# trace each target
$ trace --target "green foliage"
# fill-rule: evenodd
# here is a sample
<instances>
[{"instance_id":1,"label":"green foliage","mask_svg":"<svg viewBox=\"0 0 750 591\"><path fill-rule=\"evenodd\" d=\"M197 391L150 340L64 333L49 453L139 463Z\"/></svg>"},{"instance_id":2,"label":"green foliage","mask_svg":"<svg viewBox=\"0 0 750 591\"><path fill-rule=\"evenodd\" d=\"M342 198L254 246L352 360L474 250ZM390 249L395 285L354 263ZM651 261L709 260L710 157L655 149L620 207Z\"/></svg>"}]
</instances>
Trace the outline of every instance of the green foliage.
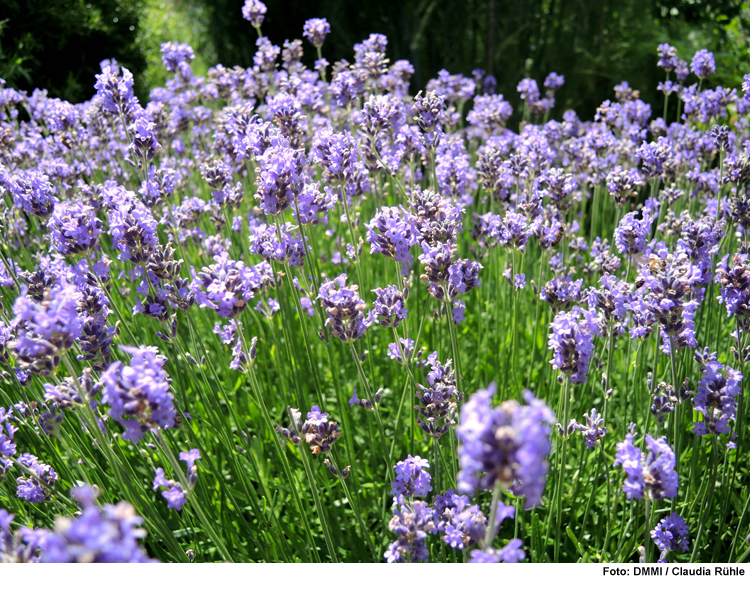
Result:
<instances>
[{"instance_id":1,"label":"green foliage","mask_svg":"<svg viewBox=\"0 0 750 591\"><path fill-rule=\"evenodd\" d=\"M91 97L95 74L100 71L99 64L103 59L114 58L134 72L137 80L146 63L145 55L137 42L143 5L142 0L4 0L0 5L0 21L3 21L0 72L10 85L23 89L46 88L51 94L77 103ZM141 86L135 90L141 95L145 94L146 88Z\"/></svg>"},{"instance_id":2,"label":"green foliage","mask_svg":"<svg viewBox=\"0 0 750 591\"><path fill-rule=\"evenodd\" d=\"M747 32L750 25L750 3L733 0L582 0L574 3L561 0L531 0L519 3L505 0L429 0L362 2L347 0L267 0L268 12L262 31L276 44L299 37L306 19L325 16L333 27L322 52L330 62L352 58L352 46L376 31L389 38L388 54L391 60L408 59L415 67L412 91L420 89L441 69L468 74L473 68L482 68L498 77L498 92L515 99L517 82L526 75L540 80L553 70L566 76L566 89L559 95L556 116L569 107L588 117L603 100L611 97L613 85L627 79L647 103L658 104L656 85L662 78L654 56L656 44L669 41L688 60L697 49L706 48L715 52L720 84L736 86L749 68ZM160 45L167 40L188 43L196 51L195 73L202 76L212 64L251 66L257 37L251 25L241 17L242 0L96 0L92 2L56 0L8 0L0 8L0 78L21 89L47 88L51 94L75 101L89 99L100 60L114 57L134 73L139 97L146 99L150 88L163 85L166 73L161 64ZM305 41L307 65L316 57Z\"/></svg>"},{"instance_id":3,"label":"green foliage","mask_svg":"<svg viewBox=\"0 0 750 591\"><path fill-rule=\"evenodd\" d=\"M209 67L217 62L213 41L208 37L206 23L207 18L206 9L200 5L178 0L144 0L144 6L141 16L141 27L138 42L145 52L146 64L143 76L147 89L165 85L167 73L162 63L160 47L163 42L173 41L190 45L195 52L196 58L192 64L193 73L197 76L204 76Z\"/></svg>"},{"instance_id":4,"label":"green foliage","mask_svg":"<svg viewBox=\"0 0 750 591\"><path fill-rule=\"evenodd\" d=\"M526 75L541 80L552 70L566 76L566 90L559 96L558 113L572 107L588 117L602 101L612 97L612 87L624 79L640 91L645 101L658 105L656 86L664 74L656 68L655 47L665 41L674 44L688 62L695 51L704 47L716 53L718 71L723 71L727 82L738 83L748 59L739 58L747 54L747 5L733 0L708 1L694 0L582 0L574 3L562 0L530 0L522 2L503 0L431 0L359 2L348 0L268 0L268 14L261 30L275 43L301 37L303 22L312 17L327 17L332 29L322 53L331 62L352 58L352 46L376 31L389 38L388 55L391 60L408 59L415 67L412 91L416 92L441 69L468 74L475 68L483 68L498 78L498 92L516 100L516 83ZM227 66L252 64L256 36L251 24L239 17L243 0L185 0L204 7L209 35L215 44L218 61ZM310 66L315 52L307 51L307 61Z\"/></svg>"}]
</instances>

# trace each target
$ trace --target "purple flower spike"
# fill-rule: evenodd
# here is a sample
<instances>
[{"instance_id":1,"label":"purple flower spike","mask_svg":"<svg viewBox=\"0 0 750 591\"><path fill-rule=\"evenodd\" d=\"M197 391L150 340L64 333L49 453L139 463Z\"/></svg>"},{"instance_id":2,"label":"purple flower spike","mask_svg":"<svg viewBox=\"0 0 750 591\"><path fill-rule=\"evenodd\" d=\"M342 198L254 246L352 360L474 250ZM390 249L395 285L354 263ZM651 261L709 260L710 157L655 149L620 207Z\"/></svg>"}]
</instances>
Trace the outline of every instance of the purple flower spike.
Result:
<instances>
[{"instance_id":1,"label":"purple flower spike","mask_svg":"<svg viewBox=\"0 0 750 591\"><path fill-rule=\"evenodd\" d=\"M687 553L691 547L688 539L689 533L687 524L683 518L673 511L667 518L662 519L650 533L654 542L661 551L659 562L667 562L666 558L669 551L676 552Z\"/></svg>"},{"instance_id":2,"label":"purple flower spike","mask_svg":"<svg viewBox=\"0 0 750 591\"><path fill-rule=\"evenodd\" d=\"M265 4L259 0L246 0L242 8L242 16L251 23L253 27L259 28L263 23L267 10L267 8Z\"/></svg>"},{"instance_id":3,"label":"purple flower spike","mask_svg":"<svg viewBox=\"0 0 750 591\"><path fill-rule=\"evenodd\" d=\"M328 22L325 18L314 18L306 21L303 30L303 35L311 44L317 48L321 47L323 45L325 38L330 32L330 26Z\"/></svg>"},{"instance_id":4,"label":"purple flower spike","mask_svg":"<svg viewBox=\"0 0 750 591\"><path fill-rule=\"evenodd\" d=\"M358 294L358 286L346 287L347 277L345 273L335 279L324 283L320 287L318 298L328 317L326 323L332 335L338 338L343 342L348 343L361 338L370 324L370 319L365 317L366 304Z\"/></svg>"},{"instance_id":5,"label":"purple flower spike","mask_svg":"<svg viewBox=\"0 0 750 591\"><path fill-rule=\"evenodd\" d=\"M461 419L457 433L460 442L459 453L460 472L457 479L460 492L473 493L474 489L492 490L497 483L516 494L525 496L525 508L531 508L539 503L545 486L548 467L547 457L551 449L550 439L551 427L555 420L554 415L548 407L527 391L524 395L527 405L521 405L513 400L508 400L493 408L491 404L495 393L495 383L485 390L480 390L470 397L461 409Z\"/></svg>"},{"instance_id":6,"label":"purple flower spike","mask_svg":"<svg viewBox=\"0 0 750 591\"><path fill-rule=\"evenodd\" d=\"M577 305L569 312L561 312L557 314L551 324L552 331L549 335L549 347L553 352L552 366L563 374L569 375L573 384L584 383L588 380L587 376L589 365L594 353L594 337L600 335L600 330L595 310L581 310Z\"/></svg>"},{"instance_id":7,"label":"purple flower spike","mask_svg":"<svg viewBox=\"0 0 750 591\"><path fill-rule=\"evenodd\" d=\"M665 436L657 440L646 434L646 442L649 452L645 455L633 445L633 434L629 433L624 441L617 444L617 451L614 466L622 465L627 477L622 489L629 499L641 499L644 493L652 499L673 498L677 495L678 487L678 476L674 468L676 463L675 454L667 443Z\"/></svg>"},{"instance_id":8,"label":"purple flower spike","mask_svg":"<svg viewBox=\"0 0 750 591\"><path fill-rule=\"evenodd\" d=\"M428 460L423 459L418 456L413 457L409 455L406 460L400 461L394 466L395 478L392 485L391 495L397 496L401 495L406 498L410 498L416 496L426 497L432 489L430 484L431 478L430 474L425 470L430 467Z\"/></svg>"},{"instance_id":9,"label":"purple flower spike","mask_svg":"<svg viewBox=\"0 0 750 591\"><path fill-rule=\"evenodd\" d=\"M110 405L109 415L126 428L123 438L137 443L150 429L174 427L176 417L173 396L170 390L170 380L164 368L167 359L158 353L157 347L123 347L123 351L133 356L130 364L126 366L121 362L114 362L102 375L103 386L102 403Z\"/></svg>"}]
</instances>

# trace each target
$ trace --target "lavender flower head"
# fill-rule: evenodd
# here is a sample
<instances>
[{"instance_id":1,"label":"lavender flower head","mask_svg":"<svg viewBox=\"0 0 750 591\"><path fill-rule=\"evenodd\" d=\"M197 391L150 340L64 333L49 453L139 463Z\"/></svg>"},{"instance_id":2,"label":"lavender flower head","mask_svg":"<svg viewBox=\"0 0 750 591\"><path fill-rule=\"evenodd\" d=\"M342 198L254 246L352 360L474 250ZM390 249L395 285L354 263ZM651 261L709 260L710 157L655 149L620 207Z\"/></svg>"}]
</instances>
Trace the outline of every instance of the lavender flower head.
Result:
<instances>
[{"instance_id":1,"label":"lavender flower head","mask_svg":"<svg viewBox=\"0 0 750 591\"><path fill-rule=\"evenodd\" d=\"M415 395L419 403L414 407L419 413L415 422L432 438L437 440L448 431L455 423L456 411L459 403L463 398L463 393L457 390L456 375L450 359L444 364L437 359L437 351L428 356L426 363L432 368L428 374L428 385L417 384L418 390Z\"/></svg>"},{"instance_id":2,"label":"lavender flower head","mask_svg":"<svg viewBox=\"0 0 750 591\"><path fill-rule=\"evenodd\" d=\"M30 454L26 453L19 456L18 462L22 469L23 475L17 479L17 496L31 503L40 503L48 500L51 496L53 487L58 477L57 473L51 466L39 462L37 458Z\"/></svg>"},{"instance_id":3,"label":"lavender flower head","mask_svg":"<svg viewBox=\"0 0 750 591\"><path fill-rule=\"evenodd\" d=\"M438 535L442 534L441 539L454 549L464 550L477 543L482 544L486 537L488 524L488 520L476 504L471 506L467 496L458 494L449 488L444 495L436 495L434 505L434 517L437 522ZM502 522L515 516L515 507L505 505L502 501L498 501L494 532L498 530Z\"/></svg>"},{"instance_id":4,"label":"lavender flower head","mask_svg":"<svg viewBox=\"0 0 750 591\"><path fill-rule=\"evenodd\" d=\"M83 320L78 313L79 293L75 287L62 280L51 288L45 289L39 302L32 298L27 287L23 287L22 294L16 299L13 309L15 316L12 325L15 329L18 337L7 345L14 354L22 369L48 376L60 364L60 358L82 334Z\"/></svg>"},{"instance_id":5,"label":"lavender flower head","mask_svg":"<svg viewBox=\"0 0 750 591\"><path fill-rule=\"evenodd\" d=\"M577 305L569 312L561 312L557 314L551 324L552 331L549 335L549 348L553 350L552 366L563 374L569 375L573 384L584 383L588 381L587 376L590 361L594 353L594 337L600 335L600 329L597 319L595 310L581 310Z\"/></svg>"},{"instance_id":6,"label":"lavender flower head","mask_svg":"<svg viewBox=\"0 0 750 591\"><path fill-rule=\"evenodd\" d=\"M166 479L163 468L157 468L155 472L155 477L153 481L153 490L160 488L164 489L161 493L162 497L168 501L168 508L180 511L187 502L189 493L191 492L197 481L197 469L196 460L202 459L198 449L192 449L187 452L180 452L179 459L187 463L186 476L187 491L180 482Z\"/></svg>"},{"instance_id":7,"label":"lavender flower head","mask_svg":"<svg viewBox=\"0 0 750 591\"><path fill-rule=\"evenodd\" d=\"M158 348L143 346L139 347L121 346L122 350L133 356L128 366L118 361L110 365L103 375L102 403L110 405L109 415L127 429L122 438L136 443L151 429L174 427L176 417L173 396L169 389L171 381L164 368L167 361L165 357L158 354Z\"/></svg>"},{"instance_id":8,"label":"lavender flower head","mask_svg":"<svg viewBox=\"0 0 750 591\"><path fill-rule=\"evenodd\" d=\"M631 212L624 216L617 227L614 232L614 240L618 250L621 254L632 255L642 253L646 247L646 242L649 237L651 230L652 221L650 217L646 215L640 220L636 219L636 212Z\"/></svg>"},{"instance_id":9,"label":"lavender flower head","mask_svg":"<svg viewBox=\"0 0 750 591\"><path fill-rule=\"evenodd\" d=\"M385 327L398 328L401 321L406 319L408 314L405 304L405 300L408 295L408 291L402 292L394 285L390 285L385 288L377 288L372 290L377 296L373 304L373 313L380 325Z\"/></svg>"},{"instance_id":10,"label":"lavender flower head","mask_svg":"<svg viewBox=\"0 0 750 591\"><path fill-rule=\"evenodd\" d=\"M259 163L258 175L256 179L257 191L255 199L260 202L264 212L269 215L276 216L284 212L301 192L303 188L303 183L300 173L300 162L297 154L291 147L281 144L270 148L258 159Z\"/></svg>"},{"instance_id":11,"label":"lavender flower head","mask_svg":"<svg viewBox=\"0 0 750 591\"><path fill-rule=\"evenodd\" d=\"M242 8L242 15L244 19L250 21L253 27L258 28L262 25L267 11L267 8L265 4L259 0L246 0Z\"/></svg>"},{"instance_id":12,"label":"lavender flower head","mask_svg":"<svg viewBox=\"0 0 750 591\"><path fill-rule=\"evenodd\" d=\"M586 424L585 425L577 423L575 428L583 435L587 448L592 449L597 446L598 441L604 437L607 432L607 428L603 426L604 418L594 407L589 414L585 414L583 415L586 420Z\"/></svg>"},{"instance_id":13,"label":"lavender flower head","mask_svg":"<svg viewBox=\"0 0 750 591\"><path fill-rule=\"evenodd\" d=\"M96 76L96 82L94 86L97 91L97 96L102 100L102 108L105 112L124 117L126 121L132 121L133 114L141 108L133 92L134 79L132 73L126 68L121 68L115 64L107 64L103 62L102 73Z\"/></svg>"},{"instance_id":14,"label":"lavender flower head","mask_svg":"<svg viewBox=\"0 0 750 591\"><path fill-rule=\"evenodd\" d=\"M716 69L716 66L713 53L710 52L704 49L701 49L694 54L690 65L690 69L698 78L703 79L708 77L715 73Z\"/></svg>"},{"instance_id":15,"label":"lavender flower head","mask_svg":"<svg viewBox=\"0 0 750 591\"><path fill-rule=\"evenodd\" d=\"M540 300L547 302L555 314L561 311L569 310L573 305L581 300L581 288L584 280L580 279L574 281L568 276L561 278L557 277L549 281L540 291Z\"/></svg>"},{"instance_id":16,"label":"lavender flower head","mask_svg":"<svg viewBox=\"0 0 750 591\"><path fill-rule=\"evenodd\" d=\"M514 400L508 400L493 408L491 404L496 389L494 382L485 390L479 390L463 405L457 434L460 442L458 453L461 470L458 475L458 490L470 494L476 489L492 490L497 484L517 495L524 495L526 509L539 504L546 482L546 477L549 466L547 457L551 449L550 441L551 425L555 422L554 413L528 391L523 394L528 405L521 405Z\"/></svg>"},{"instance_id":17,"label":"lavender flower head","mask_svg":"<svg viewBox=\"0 0 750 591\"><path fill-rule=\"evenodd\" d=\"M740 383L743 377L740 372L713 360L703 367L703 376L693 399L693 408L702 414L702 421L694 422L692 431L697 435L702 436L713 434L727 434L731 431L727 421L736 420L738 397L741 391Z\"/></svg>"},{"instance_id":18,"label":"lavender flower head","mask_svg":"<svg viewBox=\"0 0 750 591\"><path fill-rule=\"evenodd\" d=\"M157 140L154 132L155 124L143 117L139 117L131 128L132 139L130 148L136 158L140 161L153 160L157 150L162 147Z\"/></svg>"},{"instance_id":19,"label":"lavender flower head","mask_svg":"<svg viewBox=\"0 0 750 591\"><path fill-rule=\"evenodd\" d=\"M669 551L687 553L691 547L688 540L689 532L687 525L684 519L673 511L669 516L661 520L657 525L650 533L651 537L656 545L661 551L659 562L666 562L666 557Z\"/></svg>"},{"instance_id":20,"label":"lavender flower head","mask_svg":"<svg viewBox=\"0 0 750 591\"><path fill-rule=\"evenodd\" d=\"M230 259L226 251L214 257L215 264L203 268L198 274L192 269L193 280L189 287L195 292L195 300L201 308L207 307L216 311L221 317L231 319L236 317L247 307L248 303L257 293L273 282L270 266L265 261L256 266L246 266L243 262Z\"/></svg>"},{"instance_id":21,"label":"lavender flower head","mask_svg":"<svg viewBox=\"0 0 750 591\"><path fill-rule=\"evenodd\" d=\"M0 183L11 195L16 208L25 212L29 215L33 215L43 218L49 217L52 213L57 200L53 194L53 188L49 181L49 177L37 170L24 170L6 179L0 176Z\"/></svg>"},{"instance_id":22,"label":"lavender flower head","mask_svg":"<svg viewBox=\"0 0 750 591\"><path fill-rule=\"evenodd\" d=\"M617 451L614 466L622 465L627 477L622 489L629 500L633 498L640 499L645 494L652 499L673 498L677 495L678 487L678 476L675 470L676 458L665 437L655 440L650 435L646 435L646 443L649 451L644 459L642 451L633 445L633 433L628 433L625 440L617 444Z\"/></svg>"},{"instance_id":23,"label":"lavender flower head","mask_svg":"<svg viewBox=\"0 0 750 591\"><path fill-rule=\"evenodd\" d=\"M346 184L356 175L356 165L358 161L359 151L354 137L350 132L334 133L327 127L315 133L310 154L311 161L321 164L324 168L324 179L339 184Z\"/></svg>"},{"instance_id":24,"label":"lavender flower head","mask_svg":"<svg viewBox=\"0 0 750 591\"><path fill-rule=\"evenodd\" d=\"M658 61L657 66L668 72L676 68L677 66L677 49L667 43L664 43L657 46Z\"/></svg>"},{"instance_id":25,"label":"lavender flower head","mask_svg":"<svg viewBox=\"0 0 750 591\"><path fill-rule=\"evenodd\" d=\"M554 72L551 72L545 79L544 83L544 87L549 91L553 92L560 89L564 85L565 81L565 77Z\"/></svg>"},{"instance_id":26,"label":"lavender flower head","mask_svg":"<svg viewBox=\"0 0 750 591\"><path fill-rule=\"evenodd\" d=\"M153 491L163 487L161 495L168 503L168 508L173 510L180 511L187 502L187 498L188 492L184 490L181 484L173 480L166 480L164 469L160 467L155 470L155 476L153 482Z\"/></svg>"},{"instance_id":27,"label":"lavender flower head","mask_svg":"<svg viewBox=\"0 0 750 591\"><path fill-rule=\"evenodd\" d=\"M389 530L397 535L398 539L390 544L384 555L388 563L421 562L427 562L429 557L426 541L427 536L435 531L434 513L431 507L422 501L414 501L409 504L398 498L394 498L393 516L388 525Z\"/></svg>"},{"instance_id":28,"label":"lavender flower head","mask_svg":"<svg viewBox=\"0 0 750 591\"><path fill-rule=\"evenodd\" d=\"M317 48L319 48L323 45L325 38L330 32L330 26L328 22L325 18L312 18L305 22L303 30L303 35L311 44Z\"/></svg>"},{"instance_id":29,"label":"lavender flower head","mask_svg":"<svg viewBox=\"0 0 750 591\"><path fill-rule=\"evenodd\" d=\"M336 422L328 420L328 414L322 412L318 406L313 406L307 415L307 419L302 425L300 431L306 442L310 446L312 454L326 453L330 451L331 447L340 436L341 432L340 428Z\"/></svg>"},{"instance_id":30,"label":"lavender flower head","mask_svg":"<svg viewBox=\"0 0 750 591\"><path fill-rule=\"evenodd\" d=\"M638 188L644 184L643 180L637 169L625 169L619 165L611 169L606 178L608 191L616 204L621 205L629 201L631 197L637 195Z\"/></svg>"},{"instance_id":31,"label":"lavender flower head","mask_svg":"<svg viewBox=\"0 0 750 591\"><path fill-rule=\"evenodd\" d=\"M392 484L391 495L409 498L416 496L426 497L432 488L430 484L431 477L426 469L430 467L428 460L422 458L418 456L413 457L408 454L407 460L399 461L394 468L395 477Z\"/></svg>"},{"instance_id":32,"label":"lavender flower head","mask_svg":"<svg viewBox=\"0 0 750 591\"><path fill-rule=\"evenodd\" d=\"M161 44L162 61L167 71L178 73L184 78L189 80L191 75L190 64L195 57L193 50L190 46L184 43L166 42Z\"/></svg>"},{"instance_id":33,"label":"lavender flower head","mask_svg":"<svg viewBox=\"0 0 750 591\"><path fill-rule=\"evenodd\" d=\"M70 492L83 508L81 514L77 518L60 517L56 520L54 530L41 537L40 548L40 562L51 563L136 563L153 562L139 545L139 541L146 537L146 531L139 528L144 520L136 515L134 507L128 503L121 502L116 505L105 504L101 509L95 505L95 493L89 487L79 487Z\"/></svg>"},{"instance_id":34,"label":"lavender flower head","mask_svg":"<svg viewBox=\"0 0 750 591\"><path fill-rule=\"evenodd\" d=\"M517 90L524 101L531 103L538 101L540 97L540 92L537 84L535 80L530 78L525 78L518 83Z\"/></svg>"},{"instance_id":35,"label":"lavender flower head","mask_svg":"<svg viewBox=\"0 0 750 591\"><path fill-rule=\"evenodd\" d=\"M501 549L491 548L487 548L483 550L472 550L471 554L470 563L488 563L492 564L501 562L508 563L517 563L525 559L526 554L522 549L522 540L518 539L511 539L505 547Z\"/></svg>"},{"instance_id":36,"label":"lavender flower head","mask_svg":"<svg viewBox=\"0 0 750 591\"><path fill-rule=\"evenodd\" d=\"M358 286L346 287L347 274L342 274L335 279L324 283L320 287L318 297L321 301L321 305L327 314L326 326L328 326L332 335L338 338L343 342L349 343L362 337L369 325L364 313L366 305L358 293Z\"/></svg>"},{"instance_id":37,"label":"lavender flower head","mask_svg":"<svg viewBox=\"0 0 750 591\"><path fill-rule=\"evenodd\" d=\"M403 272L406 276L414 258L409 249L417 243L419 234L409 213L395 207L383 207L378 211L373 219L367 225L367 240L370 244L371 253L380 253L401 263Z\"/></svg>"},{"instance_id":38,"label":"lavender flower head","mask_svg":"<svg viewBox=\"0 0 750 591\"><path fill-rule=\"evenodd\" d=\"M114 245L120 252L119 258L123 260L129 260L136 264L145 262L149 257L152 251L158 244L157 223L149 209L142 202L135 200L134 201L117 203L109 212L109 232L112 237Z\"/></svg>"},{"instance_id":39,"label":"lavender flower head","mask_svg":"<svg viewBox=\"0 0 750 591\"><path fill-rule=\"evenodd\" d=\"M102 231L101 221L97 218L93 208L78 202L65 202L57 204L47 224L51 234L53 247L63 255L68 255L86 252L94 248L98 242L98 237Z\"/></svg>"}]
</instances>

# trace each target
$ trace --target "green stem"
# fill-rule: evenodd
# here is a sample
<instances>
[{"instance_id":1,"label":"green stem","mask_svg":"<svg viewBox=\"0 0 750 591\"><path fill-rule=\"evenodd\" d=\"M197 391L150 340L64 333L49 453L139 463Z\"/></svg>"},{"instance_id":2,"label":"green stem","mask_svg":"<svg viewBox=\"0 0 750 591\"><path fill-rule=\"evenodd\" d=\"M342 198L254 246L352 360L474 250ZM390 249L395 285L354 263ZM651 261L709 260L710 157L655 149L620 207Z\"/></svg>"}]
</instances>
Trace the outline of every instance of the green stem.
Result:
<instances>
[{"instance_id":1,"label":"green stem","mask_svg":"<svg viewBox=\"0 0 750 591\"><path fill-rule=\"evenodd\" d=\"M312 493L317 512L320 520L321 526L332 563L338 563L334 546L328 529L326 517L320 500L316 481L307 457L307 451L304 444L298 446L306 474L310 483ZM288 411L293 424L294 420L290 408Z\"/></svg>"}]
</instances>

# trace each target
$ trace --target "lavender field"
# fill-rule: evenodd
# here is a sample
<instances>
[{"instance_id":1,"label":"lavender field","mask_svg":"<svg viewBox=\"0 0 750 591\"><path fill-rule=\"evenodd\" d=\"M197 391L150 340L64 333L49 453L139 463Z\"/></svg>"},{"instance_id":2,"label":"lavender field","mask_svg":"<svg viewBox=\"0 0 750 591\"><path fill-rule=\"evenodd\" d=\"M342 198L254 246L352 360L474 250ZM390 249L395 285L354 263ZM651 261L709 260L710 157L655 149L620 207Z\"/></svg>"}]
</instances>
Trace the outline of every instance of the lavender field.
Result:
<instances>
[{"instance_id":1,"label":"lavender field","mask_svg":"<svg viewBox=\"0 0 750 591\"><path fill-rule=\"evenodd\" d=\"M624 80L589 121L568 109L558 121L551 112L565 90L565 71L519 82L514 97L495 94L496 79L479 69L467 75L444 71L412 95L410 62L388 59L388 39L377 33L355 45L347 61L326 61L327 19L307 20L300 41L263 37L264 3L247 0L240 15L257 29L257 53L248 67L215 65L204 78L192 74L193 49L183 43L161 45L168 81L145 104L134 95L132 73L112 59L103 62L89 101L74 105L41 91L18 92L0 80L0 522L0 562L612 562L735 563L750 557L750 435L745 375L750 333L750 74L741 89L714 86L715 56L707 50L684 56L668 43L654 48L653 59L664 72L663 103L647 105Z\"/></svg>"}]
</instances>

